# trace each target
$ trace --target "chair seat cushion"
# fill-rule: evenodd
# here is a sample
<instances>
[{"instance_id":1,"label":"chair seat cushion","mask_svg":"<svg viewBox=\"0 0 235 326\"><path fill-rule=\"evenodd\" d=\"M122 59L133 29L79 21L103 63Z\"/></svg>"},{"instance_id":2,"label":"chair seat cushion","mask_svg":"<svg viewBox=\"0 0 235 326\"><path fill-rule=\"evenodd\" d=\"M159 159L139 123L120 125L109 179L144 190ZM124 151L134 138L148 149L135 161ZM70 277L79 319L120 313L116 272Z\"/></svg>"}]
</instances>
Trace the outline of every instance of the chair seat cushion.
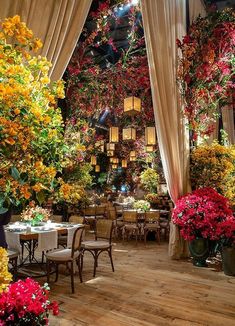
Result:
<instances>
[{"instance_id":1,"label":"chair seat cushion","mask_svg":"<svg viewBox=\"0 0 235 326\"><path fill-rule=\"evenodd\" d=\"M8 258L11 259L17 258L19 255L19 253L13 250L8 249L7 252Z\"/></svg>"},{"instance_id":2,"label":"chair seat cushion","mask_svg":"<svg viewBox=\"0 0 235 326\"><path fill-rule=\"evenodd\" d=\"M138 226L135 224L126 224L125 223L124 228L128 230L134 229L138 229Z\"/></svg>"},{"instance_id":3,"label":"chair seat cushion","mask_svg":"<svg viewBox=\"0 0 235 326\"><path fill-rule=\"evenodd\" d=\"M80 253L79 251L76 251L74 255L74 257L72 260L71 253L72 250L68 248L66 248L61 250L59 249L54 251L50 251L46 253L46 255L47 259L55 261L71 261L77 258L79 258L78 257Z\"/></svg>"},{"instance_id":4,"label":"chair seat cushion","mask_svg":"<svg viewBox=\"0 0 235 326\"><path fill-rule=\"evenodd\" d=\"M153 223L147 223L144 227L144 229L153 230L160 229L160 228L159 224Z\"/></svg>"},{"instance_id":5,"label":"chair seat cushion","mask_svg":"<svg viewBox=\"0 0 235 326\"><path fill-rule=\"evenodd\" d=\"M86 241L82 242L82 248L85 249L90 249L88 250L95 249L108 249L111 245L108 241L100 240L94 241L96 240L88 240L90 241Z\"/></svg>"}]
</instances>

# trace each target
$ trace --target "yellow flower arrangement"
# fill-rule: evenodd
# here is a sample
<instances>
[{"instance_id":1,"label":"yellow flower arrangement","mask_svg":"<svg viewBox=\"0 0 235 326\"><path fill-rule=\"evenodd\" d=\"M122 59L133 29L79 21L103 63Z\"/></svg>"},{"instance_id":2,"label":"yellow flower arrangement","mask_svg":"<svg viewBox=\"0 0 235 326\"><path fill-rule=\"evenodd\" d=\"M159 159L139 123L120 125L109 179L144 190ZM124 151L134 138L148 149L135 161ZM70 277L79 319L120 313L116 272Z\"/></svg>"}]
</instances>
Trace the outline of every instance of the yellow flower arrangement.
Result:
<instances>
[{"instance_id":1,"label":"yellow flower arrangement","mask_svg":"<svg viewBox=\"0 0 235 326\"><path fill-rule=\"evenodd\" d=\"M231 204L235 205L235 147L233 146L226 147L217 143L218 142L214 142L210 145L201 145L194 149L191 155L191 176L192 184L194 188L205 187L210 187L215 189L230 200Z\"/></svg>"},{"instance_id":2,"label":"yellow flower arrangement","mask_svg":"<svg viewBox=\"0 0 235 326\"><path fill-rule=\"evenodd\" d=\"M57 98L64 98L63 82L59 81L51 84L48 75L51 64L47 59L34 54L42 45L41 41L33 36L33 32L21 21L17 15L11 18L6 18L0 26L0 76L1 80L0 87L0 157L0 214L5 212L10 202L16 204L37 198L40 203L46 194L52 191L57 170L61 171L64 154L67 150L63 138L63 124L60 109L56 107Z\"/></svg>"},{"instance_id":3,"label":"yellow flower arrangement","mask_svg":"<svg viewBox=\"0 0 235 326\"><path fill-rule=\"evenodd\" d=\"M77 183L68 183L64 182L61 178L59 180L60 186L58 190L55 194L54 202L65 202L69 204L76 205L86 197L86 193L84 187L81 185Z\"/></svg>"},{"instance_id":4,"label":"yellow flower arrangement","mask_svg":"<svg viewBox=\"0 0 235 326\"><path fill-rule=\"evenodd\" d=\"M0 258L1 256L0 265L0 293L5 290L8 286L12 279L12 275L8 272L8 259L7 252L4 248L0 247Z\"/></svg>"}]
</instances>

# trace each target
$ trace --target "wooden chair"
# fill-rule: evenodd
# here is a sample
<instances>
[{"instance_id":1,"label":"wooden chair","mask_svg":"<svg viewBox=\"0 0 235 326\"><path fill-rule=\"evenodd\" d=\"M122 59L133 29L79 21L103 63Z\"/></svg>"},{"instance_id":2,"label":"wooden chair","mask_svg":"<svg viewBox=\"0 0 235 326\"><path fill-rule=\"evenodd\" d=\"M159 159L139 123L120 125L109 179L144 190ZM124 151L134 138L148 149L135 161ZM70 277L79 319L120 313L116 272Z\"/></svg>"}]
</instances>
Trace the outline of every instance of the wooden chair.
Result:
<instances>
[{"instance_id":1,"label":"wooden chair","mask_svg":"<svg viewBox=\"0 0 235 326\"><path fill-rule=\"evenodd\" d=\"M135 235L136 241L137 243L137 239L139 234L139 229L138 220L137 211L133 210L124 210L123 213L123 241L125 238L125 233L127 236L127 240L129 240L130 233L133 233L131 234Z\"/></svg>"},{"instance_id":2,"label":"wooden chair","mask_svg":"<svg viewBox=\"0 0 235 326\"><path fill-rule=\"evenodd\" d=\"M62 221L62 215L53 215L52 214L51 219L52 222L61 223Z\"/></svg>"},{"instance_id":3,"label":"wooden chair","mask_svg":"<svg viewBox=\"0 0 235 326\"><path fill-rule=\"evenodd\" d=\"M106 213L106 206L104 205L99 205L95 207L95 218L97 219L101 218L101 219L105 217Z\"/></svg>"},{"instance_id":4,"label":"wooden chair","mask_svg":"<svg viewBox=\"0 0 235 326\"><path fill-rule=\"evenodd\" d=\"M94 259L94 266L93 277L97 276L96 275L96 269L98 266L98 260L99 256L102 252L107 251L108 255L109 255L112 268L113 273L114 272L114 268L112 256L112 237L113 225L113 221L108 219L99 219L96 224L95 235L95 240L86 241L82 242L82 247L83 253L82 257L81 270L83 267L83 257L85 252L87 251L91 253Z\"/></svg>"},{"instance_id":5,"label":"wooden chair","mask_svg":"<svg viewBox=\"0 0 235 326\"><path fill-rule=\"evenodd\" d=\"M51 266L53 263L56 267L56 276L55 283L58 279L58 267L60 264L64 264L69 267L70 264L70 268L71 284L72 292L73 294L75 292L74 287L74 269L75 265L74 264L76 263L78 267L80 280L82 282L81 259L82 251L81 247L81 243L82 235L84 230L84 226L79 226L76 230L73 237L72 248L59 249L52 251L50 251L45 254L46 258L47 270L47 282L49 283L50 280Z\"/></svg>"},{"instance_id":6,"label":"wooden chair","mask_svg":"<svg viewBox=\"0 0 235 326\"><path fill-rule=\"evenodd\" d=\"M117 217L117 213L115 207L109 207L107 211L107 218L113 221L113 225L114 231L115 239L120 235L122 234L122 229L124 225L124 224L121 217L121 219Z\"/></svg>"},{"instance_id":7,"label":"wooden chair","mask_svg":"<svg viewBox=\"0 0 235 326\"><path fill-rule=\"evenodd\" d=\"M69 222L72 223L80 224L84 224L84 217L77 215L73 215L69 217ZM60 234L62 235L58 235L58 246L61 246L65 248L67 245L67 241L68 237L66 233L66 235Z\"/></svg>"},{"instance_id":8,"label":"wooden chair","mask_svg":"<svg viewBox=\"0 0 235 326\"><path fill-rule=\"evenodd\" d=\"M148 233L153 231L155 232L155 236L159 244L160 244L160 237L161 229L159 224L160 220L160 212L158 211L150 211L145 213L144 233L144 241L146 245L146 241Z\"/></svg>"},{"instance_id":9,"label":"wooden chair","mask_svg":"<svg viewBox=\"0 0 235 326\"><path fill-rule=\"evenodd\" d=\"M10 222L16 222L21 221L21 215L11 215L11 219Z\"/></svg>"}]
</instances>

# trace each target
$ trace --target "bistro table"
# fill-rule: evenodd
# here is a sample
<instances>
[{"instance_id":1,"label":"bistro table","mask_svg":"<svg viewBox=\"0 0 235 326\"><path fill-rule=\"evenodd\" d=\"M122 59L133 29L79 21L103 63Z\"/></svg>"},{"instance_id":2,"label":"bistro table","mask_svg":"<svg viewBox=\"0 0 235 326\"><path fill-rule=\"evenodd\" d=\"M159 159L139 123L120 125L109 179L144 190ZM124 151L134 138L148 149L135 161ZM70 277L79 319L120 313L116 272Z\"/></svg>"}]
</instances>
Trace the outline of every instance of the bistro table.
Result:
<instances>
[{"instance_id":1,"label":"bistro table","mask_svg":"<svg viewBox=\"0 0 235 326\"><path fill-rule=\"evenodd\" d=\"M81 226L81 224L65 223L54 223L52 222L40 223L40 225L31 227L23 222L14 222L16 223L11 223L5 226L6 239L8 243L9 249L13 249L21 254L21 258L20 267L22 267L36 263L42 270L41 266L43 262L43 251L39 252L42 256L42 260L41 264L35 256L35 252L37 248L38 244L39 234L45 234L49 235L48 247L45 247L44 251L51 249L56 249L50 247L50 231L54 235L55 230L58 238L58 234L69 234L69 229ZM27 251L27 255L24 259L24 249L28 250ZM44 243L45 246L45 240Z\"/></svg>"}]
</instances>

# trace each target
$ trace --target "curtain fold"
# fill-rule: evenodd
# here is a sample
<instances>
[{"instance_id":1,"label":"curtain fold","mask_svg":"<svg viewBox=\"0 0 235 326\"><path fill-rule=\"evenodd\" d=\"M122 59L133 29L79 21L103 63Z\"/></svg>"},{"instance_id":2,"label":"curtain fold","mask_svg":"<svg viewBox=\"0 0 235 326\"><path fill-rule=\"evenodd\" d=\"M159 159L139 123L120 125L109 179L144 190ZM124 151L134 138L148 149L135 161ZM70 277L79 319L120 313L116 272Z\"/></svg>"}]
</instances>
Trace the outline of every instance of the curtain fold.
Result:
<instances>
[{"instance_id":1,"label":"curtain fold","mask_svg":"<svg viewBox=\"0 0 235 326\"><path fill-rule=\"evenodd\" d=\"M189 15L190 22L191 24L193 20L195 20L200 14L203 18L206 14L206 10L205 5L203 0L188 0L189 2Z\"/></svg>"},{"instance_id":2,"label":"curtain fold","mask_svg":"<svg viewBox=\"0 0 235 326\"><path fill-rule=\"evenodd\" d=\"M1 0L0 15L1 20L7 17L11 17L18 14L21 18L33 32L35 36L41 39L43 43L43 48L37 53L47 57L48 60L52 62L52 66L50 70L49 75L52 81L60 79L64 72L71 57L81 32L87 16L92 0L26 0Z\"/></svg>"},{"instance_id":3,"label":"curtain fold","mask_svg":"<svg viewBox=\"0 0 235 326\"><path fill-rule=\"evenodd\" d=\"M159 146L164 172L169 192L171 197L174 202L182 195L190 191L189 176L189 144L188 133L181 112L180 98L178 92L176 80L177 54L176 39L181 39L186 33L186 5L185 0L172 0L168 1L164 0L153 1L149 0L142 0L141 4L149 67L155 120ZM178 227L172 224L170 232L169 254L171 258L177 259L188 255L188 251L187 244L180 238Z\"/></svg>"},{"instance_id":4,"label":"curtain fold","mask_svg":"<svg viewBox=\"0 0 235 326\"><path fill-rule=\"evenodd\" d=\"M235 144L235 140L234 123L234 112L233 107L232 105L229 105L222 107L221 111L222 113L222 117L223 127L224 131L228 134L228 144L231 145Z\"/></svg>"}]
</instances>

